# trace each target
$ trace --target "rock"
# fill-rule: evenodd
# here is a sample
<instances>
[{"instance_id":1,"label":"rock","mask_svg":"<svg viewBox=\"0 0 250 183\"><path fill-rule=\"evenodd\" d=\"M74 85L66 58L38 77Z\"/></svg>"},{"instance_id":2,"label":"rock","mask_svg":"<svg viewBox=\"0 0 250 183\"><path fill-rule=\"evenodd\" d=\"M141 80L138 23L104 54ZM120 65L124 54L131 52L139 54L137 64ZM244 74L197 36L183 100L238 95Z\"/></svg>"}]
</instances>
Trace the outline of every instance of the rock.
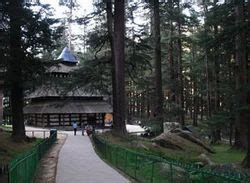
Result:
<instances>
[{"instance_id":1,"label":"rock","mask_svg":"<svg viewBox=\"0 0 250 183\"><path fill-rule=\"evenodd\" d=\"M182 150L184 149L180 146L176 144L171 141L169 141L164 139L160 139L155 142L161 146L161 147L168 148L176 150Z\"/></svg>"},{"instance_id":2,"label":"rock","mask_svg":"<svg viewBox=\"0 0 250 183\"><path fill-rule=\"evenodd\" d=\"M182 145L181 147L182 141L182 139L177 136L177 135L169 133L162 133L162 134L158 136L151 140L160 146L163 147L172 149L177 150L183 150Z\"/></svg>"},{"instance_id":3,"label":"rock","mask_svg":"<svg viewBox=\"0 0 250 183\"><path fill-rule=\"evenodd\" d=\"M133 147L140 148L144 149L148 151L149 149L149 148L145 146L142 142L138 141L131 141L131 144Z\"/></svg>"},{"instance_id":4,"label":"rock","mask_svg":"<svg viewBox=\"0 0 250 183\"><path fill-rule=\"evenodd\" d=\"M161 171L162 173L166 172L170 172L170 167L169 163L161 163L160 167L161 166L160 172ZM174 164L172 167L174 172L180 174L184 175L186 172L186 170L185 169L178 166L174 166Z\"/></svg>"},{"instance_id":5,"label":"rock","mask_svg":"<svg viewBox=\"0 0 250 183\"><path fill-rule=\"evenodd\" d=\"M158 148L160 146L154 142L152 144L153 147Z\"/></svg>"},{"instance_id":6,"label":"rock","mask_svg":"<svg viewBox=\"0 0 250 183\"><path fill-rule=\"evenodd\" d=\"M183 130L179 128L175 128L166 133L163 133L156 137L151 140L151 141L155 143L159 146L175 150L190 151L196 151L199 153L209 152L212 153L214 152L210 147L209 145L202 141L199 137L192 134L192 132L185 130Z\"/></svg>"},{"instance_id":7,"label":"rock","mask_svg":"<svg viewBox=\"0 0 250 183\"><path fill-rule=\"evenodd\" d=\"M212 162L210 158L204 153L201 154L197 157L204 163L210 166L214 166L215 164L216 163Z\"/></svg>"},{"instance_id":8,"label":"rock","mask_svg":"<svg viewBox=\"0 0 250 183\"><path fill-rule=\"evenodd\" d=\"M207 151L211 153L215 153L208 145L203 142L202 141L199 137L193 135L190 131L186 131L179 128L172 130L171 133L175 133L180 136L194 143L195 143L200 146L207 150Z\"/></svg>"},{"instance_id":9,"label":"rock","mask_svg":"<svg viewBox=\"0 0 250 183\"><path fill-rule=\"evenodd\" d=\"M165 122L163 123L164 129L164 133L166 133L173 129L178 128L181 126L180 123L176 122Z\"/></svg>"}]
</instances>

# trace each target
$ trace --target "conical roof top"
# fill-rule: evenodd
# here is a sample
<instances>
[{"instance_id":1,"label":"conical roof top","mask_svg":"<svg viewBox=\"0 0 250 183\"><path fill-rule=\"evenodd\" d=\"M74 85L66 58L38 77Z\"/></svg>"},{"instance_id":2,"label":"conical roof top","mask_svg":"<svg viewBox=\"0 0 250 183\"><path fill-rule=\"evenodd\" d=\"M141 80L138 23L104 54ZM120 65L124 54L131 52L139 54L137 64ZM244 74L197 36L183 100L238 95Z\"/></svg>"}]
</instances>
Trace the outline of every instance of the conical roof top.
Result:
<instances>
[{"instance_id":1,"label":"conical roof top","mask_svg":"<svg viewBox=\"0 0 250 183\"><path fill-rule=\"evenodd\" d=\"M65 47L57 59L60 60L64 61L62 62L77 63L77 61L75 57L67 47Z\"/></svg>"}]
</instances>

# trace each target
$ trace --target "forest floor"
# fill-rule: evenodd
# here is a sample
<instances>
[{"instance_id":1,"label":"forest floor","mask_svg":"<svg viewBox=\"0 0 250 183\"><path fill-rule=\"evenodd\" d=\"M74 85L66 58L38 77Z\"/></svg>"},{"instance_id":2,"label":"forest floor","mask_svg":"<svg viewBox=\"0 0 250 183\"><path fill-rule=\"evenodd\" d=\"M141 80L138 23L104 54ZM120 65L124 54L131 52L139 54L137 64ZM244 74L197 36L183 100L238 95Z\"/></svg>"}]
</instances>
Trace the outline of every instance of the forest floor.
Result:
<instances>
[{"instance_id":1,"label":"forest floor","mask_svg":"<svg viewBox=\"0 0 250 183\"><path fill-rule=\"evenodd\" d=\"M9 131L5 131L5 129L0 128L0 164L4 165L7 164L13 159L19 155L31 149L43 139L39 139L31 138L27 141L18 142L18 143L13 141L11 137L11 133Z\"/></svg>"}]
</instances>

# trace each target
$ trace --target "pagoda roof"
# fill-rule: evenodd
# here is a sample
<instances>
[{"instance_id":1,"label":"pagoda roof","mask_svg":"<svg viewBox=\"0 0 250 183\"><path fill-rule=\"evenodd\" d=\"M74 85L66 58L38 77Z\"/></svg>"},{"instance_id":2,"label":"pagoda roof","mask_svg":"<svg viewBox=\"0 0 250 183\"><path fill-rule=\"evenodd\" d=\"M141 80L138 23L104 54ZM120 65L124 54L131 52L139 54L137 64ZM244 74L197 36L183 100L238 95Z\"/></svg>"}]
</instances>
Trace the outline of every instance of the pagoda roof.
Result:
<instances>
[{"instance_id":1,"label":"pagoda roof","mask_svg":"<svg viewBox=\"0 0 250 183\"><path fill-rule=\"evenodd\" d=\"M99 94L91 93L87 92L80 88L73 90L65 92L64 89L64 88L58 86L52 85L43 85L39 87L33 92L31 93L26 97L29 99L45 97L103 97L103 96Z\"/></svg>"},{"instance_id":2,"label":"pagoda roof","mask_svg":"<svg viewBox=\"0 0 250 183\"><path fill-rule=\"evenodd\" d=\"M60 64L54 65L48 69L48 72L51 73L69 73L74 71L80 68L79 67L78 65L74 65L72 66L66 65L62 63L58 63Z\"/></svg>"},{"instance_id":3,"label":"pagoda roof","mask_svg":"<svg viewBox=\"0 0 250 183\"><path fill-rule=\"evenodd\" d=\"M69 48L65 47L57 59L58 60L62 60L64 62L72 63L76 64L77 62L76 58L72 53Z\"/></svg>"}]
</instances>

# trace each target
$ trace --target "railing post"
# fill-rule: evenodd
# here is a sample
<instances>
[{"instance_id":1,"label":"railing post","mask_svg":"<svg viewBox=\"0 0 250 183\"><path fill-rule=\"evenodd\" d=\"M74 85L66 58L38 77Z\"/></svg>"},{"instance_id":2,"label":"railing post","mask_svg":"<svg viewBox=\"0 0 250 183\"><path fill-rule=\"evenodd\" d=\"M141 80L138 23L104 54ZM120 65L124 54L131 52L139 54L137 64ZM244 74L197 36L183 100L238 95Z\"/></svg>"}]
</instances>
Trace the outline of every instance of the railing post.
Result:
<instances>
[{"instance_id":1,"label":"railing post","mask_svg":"<svg viewBox=\"0 0 250 183\"><path fill-rule=\"evenodd\" d=\"M151 181L149 182L153 183L154 171L154 166L155 162L154 159L152 163L151 176Z\"/></svg>"},{"instance_id":2,"label":"railing post","mask_svg":"<svg viewBox=\"0 0 250 183\"><path fill-rule=\"evenodd\" d=\"M173 169L172 162L170 162L170 183L173 183Z\"/></svg>"},{"instance_id":3,"label":"railing post","mask_svg":"<svg viewBox=\"0 0 250 183\"><path fill-rule=\"evenodd\" d=\"M106 145L107 142L105 140L104 145L105 157L106 160L107 158L107 143Z\"/></svg>"},{"instance_id":4,"label":"railing post","mask_svg":"<svg viewBox=\"0 0 250 183\"><path fill-rule=\"evenodd\" d=\"M11 180L11 174L10 176L11 170L10 172L10 167L8 167L8 183L9 183L13 182Z\"/></svg>"},{"instance_id":5,"label":"railing post","mask_svg":"<svg viewBox=\"0 0 250 183\"><path fill-rule=\"evenodd\" d=\"M125 152L125 161L124 170L126 173L127 163L127 149Z\"/></svg>"},{"instance_id":6,"label":"railing post","mask_svg":"<svg viewBox=\"0 0 250 183\"><path fill-rule=\"evenodd\" d=\"M137 167L137 154L136 154L135 167L135 178L137 178L137 171L136 173Z\"/></svg>"},{"instance_id":7,"label":"railing post","mask_svg":"<svg viewBox=\"0 0 250 183\"><path fill-rule=\"evenodd\" d=\"M118 152L118 147L116 147L116 153L115 151L116 157L115 155L116 159L115 157L116 163L115 161L116 164L116 168L118 165L118 160L117 156Z\"/></svg>"}]
</instances>

